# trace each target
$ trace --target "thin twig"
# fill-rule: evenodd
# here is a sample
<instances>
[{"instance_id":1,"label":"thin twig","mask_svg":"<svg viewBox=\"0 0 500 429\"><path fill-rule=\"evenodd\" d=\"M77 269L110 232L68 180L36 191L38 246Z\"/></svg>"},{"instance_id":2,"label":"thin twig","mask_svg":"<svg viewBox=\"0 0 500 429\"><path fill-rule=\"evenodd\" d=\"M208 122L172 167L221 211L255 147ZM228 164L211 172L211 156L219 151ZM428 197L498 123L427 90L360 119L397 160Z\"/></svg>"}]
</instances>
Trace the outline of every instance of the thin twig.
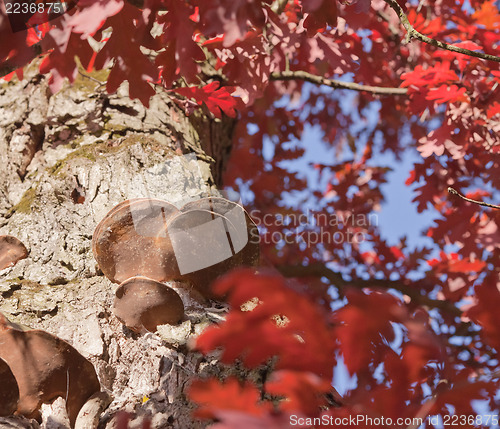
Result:
<instances>
[{"instance_id":1,"label":"thin twig","mask_svg":"<svg viewBox=\"0 0 500 429\"><path fill-rule=\"evenodd\" d=\"M413 38L417 39L423 42L442 49L482 59L496 62L500 62L500 57L467 49L462 48L430 38L415 30L409 21L401 6L397 2L396 0L384 0L396 13L407 33L407 42Z\"/></svg>"},{"instance_id":2,"label":"thin twig","mask_svg":"<svg viewBox=\"0 0 500 429\"><path fill-rule=\"evenodd\" d=\"M97 79L92 76L88 75L84 73L80 70L78 70L78 72L81 76L93 81L99 85L99 86L103 86L107 83L105 82L103 82Z\"/></svg>"},{"instance_id":3,"label":"thin twig","mask_svg":"<svg viewBox=\"0 0 500 429\"><path fill-rule=\"evenodd\" d=\"M449 187L448 188L448 192L451 194L455 195L468 202L476 204L482 206L495 209L500 209L500 206L475 200L468 198L461 194L453 188Z\"/></svg>"},{"instance_id":4,"label":"thin twig","mask_svg":"<svg viewBox=\"0 0 500 429\"><path fill-rule=\"evenodd\" d=\"M304 71L284 71L282 72L276 72L271 74L270 79L275 81L280 80L303 80L314 84L327 86L338 89L347 89L371 93L381 95L403 95L407 94L407 88L381 87L365 85L356 83L324 78L320 76L314 75Z\"/></svg>"}]
</instances>

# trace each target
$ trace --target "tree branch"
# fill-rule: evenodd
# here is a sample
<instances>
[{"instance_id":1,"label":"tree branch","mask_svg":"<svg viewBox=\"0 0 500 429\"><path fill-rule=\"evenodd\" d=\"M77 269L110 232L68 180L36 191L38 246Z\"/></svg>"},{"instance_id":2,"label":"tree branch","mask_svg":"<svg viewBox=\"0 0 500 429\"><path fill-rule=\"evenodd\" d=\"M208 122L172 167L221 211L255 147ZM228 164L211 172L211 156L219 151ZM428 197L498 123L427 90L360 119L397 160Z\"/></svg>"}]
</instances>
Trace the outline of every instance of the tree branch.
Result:
<instances>
[{"instance_id":1,"label":"tree branch","mask_svg":"<svg viewBox=\"0 0 500 429\"><path fill-rule=\"evenodd\" d=\"M332 270L325 265L320 263L308 265L296 265L292 266L286 265L275 267L279 272L286 277L325 277L335 286L341 289L346 286L351 286L361 289L367 287L367 288L394 289L410 297L413 302L429 307L443 310L455 316L461 316L463 312L449 301L433 299L419 293L418 289L405 284L401 281L380 279L354 279L350 281L345 280L341 274Z\"/></svg>"},{"instance_id":2,"label":"tree branch","mask_svg":"<svg viewBox=\"0 0 500 429\"><path fill-rule=\"evenodd\" d=\"M396 0L384 0L396 13L407 33L407 42L413 38L417 39L423 42L442 49L482 59L496 62L500 62L500 57L471 50L462 48L430 38L422 34L413 28L402 8L397 2Z\"/></svg>"},{"instance_id":3,"label":"tree branch","mask_svg":"<svg viewBox=\"0 0 500 429\"><path fill-rule=\"evenodd\" d=\"M500 211L500 206L479 201L468 198L461 194L453 188L449 187L448 188L448 192L451 194L455 195L468 202L476 204L482 206L495 209L499 209Z\"/></svg>"},{"instance_id":4,"label":"tree branch","mask_svg":"<svg viewBox=\"0 0 500 429\"><path fill-rule=\"evenodd\" d=\"M372 93L372 94L385 95L403 95L407 94L407 88L380 87L365 85L349 82L345 82L337 80L324 78L320 76L314 75L304 71L285 71L281 72L276 72L271 74L270 79L275 81L282 80L303 80L318 85L324 85L338 89L346 89Z\"/></svg>"}]
</instances>

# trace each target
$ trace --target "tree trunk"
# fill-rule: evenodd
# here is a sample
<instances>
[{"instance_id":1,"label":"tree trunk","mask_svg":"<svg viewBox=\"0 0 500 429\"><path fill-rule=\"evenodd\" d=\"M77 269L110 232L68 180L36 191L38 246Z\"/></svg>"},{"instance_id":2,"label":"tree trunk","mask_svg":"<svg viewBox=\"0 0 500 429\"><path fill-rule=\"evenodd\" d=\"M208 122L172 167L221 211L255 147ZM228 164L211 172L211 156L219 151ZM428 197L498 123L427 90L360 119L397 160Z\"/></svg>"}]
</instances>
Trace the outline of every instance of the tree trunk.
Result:
<instances>
[{"instance_id":1,"label":"tree trunk","mask_svg":"<svg viewBox=\"0 0 500 429\"><path fill-rule=\"evenodd\" d=\"M186 397L185 388L190 379L199 374L221 375L233 370L219 366L215 356L208 358L189 350L188 342L221 313L214 312L224 305L206 301L173 284L182 296L186 310L186 320L178 326L162 328L160 334L137 335L124 327L111 312L116 286L101 274L92 253L91 242L94 228L112 207L128 198L148 195L165 199L179 206L189 200L214 192L230 147L233 120L214 121L196 111L189 119L164 92L156 95L147 109L139 102L128 98L126 88L120 88L117 94L107 95L100 81L106 78L102 71L89 76L79 75L75 83L52 95L48 89L47 79L37 73L32 65L23 79L0 86L0 235L12 235L21 240L29 250L29 256L13 267L0 272L0 309L11 321L33 328L42 329L67 341L94 364L103 390L111 394L112 402L100 417L99 428L113 428L117 410L134 411L137 425L146 415L152 418L152 428L195 428L204 426L191 417L192 406ZM44 405L42 427L65 427L64 417L59 414L60 400L51 405ZM0 427L39 427L37 422L18 417L0 420ZM161 172L149 168L163 166Z\"/></svg>"}]
</instances>

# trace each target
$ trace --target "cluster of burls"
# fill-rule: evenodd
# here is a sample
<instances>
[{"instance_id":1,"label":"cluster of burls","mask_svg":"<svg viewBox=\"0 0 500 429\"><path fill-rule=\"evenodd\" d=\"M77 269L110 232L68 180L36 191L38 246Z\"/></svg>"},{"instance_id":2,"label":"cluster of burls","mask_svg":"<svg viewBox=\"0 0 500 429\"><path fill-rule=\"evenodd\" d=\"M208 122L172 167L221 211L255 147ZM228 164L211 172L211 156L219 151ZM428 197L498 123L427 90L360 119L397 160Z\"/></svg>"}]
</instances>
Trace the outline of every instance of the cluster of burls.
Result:
<instances>
[{"instance_id":1,"label":"cluster of burls","mask_svg":"<svg viewBox=\"0 0 500 429\"><path fill-rule=\"evenodd\" d=\"M257 264L259 257L258 228L241 205L219 197L209 197L190 202L180 209L165 201L147 198L127 200L114 207L97 226L93 236L92 246L94 255L101 270L108 279L119 285L115 293L114 314L128 328L139 333L156 331L158 325L179 323L184 317L184 306L179 294L165 283L172 282L197 291L207 298L215 297L209 287L215 278L236 267ZM82 407L90 397L100 391L100 384L93 365L66 342L44 331L23 328L9 321L0 312L0 416L19 415L40 420L40 408L43 403L50 403L60 396L66 399L66 407L72 428ZM0 236L0 270L9 268L28 256L28 251L22 242L12 236Z\"/></svg>"},{"instance_id":2,"label":"cluster of burls","mask_svg":"<svg viewBox=\"0 0 500 429\"><path fill-rule=\"evenodd\" d=\"M73 426L80 410L90 396L100 391L100 385L93 365L66 342L44 331L24 328L11 322L0 312L0 416L19 415L40 420L40 406L44 403L50 403L60 396L66 399L66 407L71 425ZM28 256L28 251L22 242L11 236L0 236L0 270L9 268Z\"/></svg>"},{"instance_id":3,"label":"cluster of burls","mask_svg":"<svg viewBox=\"0 0 500 429\"><path fill-rule=\"evenodd\" d=\"M114 301L114 314L122 323L135 332L155 331L158 325L179 323L184 317L184 307L180 295L165 283L175 281L184 287L193 288L207 298L215 297L209 287L215 278L236 267L254 265L258 262L259 255L258 232L256 225L241 205L221 197L207 197L187 203L180 210L170 203L159 199L141 198L124 201L113 208L97 226L93 238L93 252L100 268L108 279L119 284Z\"/></svg>"}]
</instances>

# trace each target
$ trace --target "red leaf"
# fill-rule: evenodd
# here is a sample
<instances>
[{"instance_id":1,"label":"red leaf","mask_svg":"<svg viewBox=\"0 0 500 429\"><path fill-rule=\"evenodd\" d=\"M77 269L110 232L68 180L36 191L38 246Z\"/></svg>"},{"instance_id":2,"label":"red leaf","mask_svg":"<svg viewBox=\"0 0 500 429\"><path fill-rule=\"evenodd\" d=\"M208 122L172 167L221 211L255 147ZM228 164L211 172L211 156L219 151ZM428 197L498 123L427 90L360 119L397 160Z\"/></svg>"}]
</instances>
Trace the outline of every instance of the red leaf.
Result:
<instances>
[{"instance_id":1,"label":"red leaf","mask_svg":"<svg viewBox=\"0 0 500 429\"><path fill-rule=\"evenodd\" d=\"M460 88L456 85L451 85L451 86L442 84L439 88L431 88L428 93L426 97L427 100L434 100L439 103L453 102L462 101L466 101L468 97L465 95L466 91L465 87Z\"/></svg>"},{"instance_id":2,"label":"red leaf","mask_svg":"<svg viewBox=\"0 0 500 429\"><path fill-rule=\"evenodd\" d=\"M395 246L391 246L390 250L397 259L404 259L405 255L404 254L399 247Z\"/></svg>"},{"instance_id":3,"label":"red leaf","mask_svg":"<svg viewBox=\"0 0 500 429\"><path fill-rule=\"evenodd\" d=\"M479 24L483 26L487 29L493 30L500 27L500 14L497 6L495 0L486 0L482 2L482 3L480 8L474 12L472 16L477 22Z\"/></svg>"},{"instance_id":4,"label":"red leaf","mask_svg":"<svg viewBox=\"0 0 500 429\"><path fill-rule=\"evenodd\" d=\"M37 43L44 38L44 37L50 29L52 27L48 23L44 23L37 26L36 30L33 28L29 28L27 31L27 36L26 40L27 46L31 46Z\"/></svg>"},{"instance_id":5,"label":"red leaf","mask_svg":"<svg viewBox=\"0 0 500 429\"><path fill-rule=\"evenodd\" d=\"M346 294L348 304L334 313L334 320L338 325L335 330L346 366L350 374L354 374L358 371L368 367L372 360L376 361L382 357L376 355L377 351L377 345L382 345L386 341L391 341L394 337L394 332L391 322L400 321L405 313L400 301L392 295L375 291L368 294L351 290Z\"/></svg>"},{"instance_id":6,"label":"red leaf","mask_svg":"<svg viewBox=\"0 0 500 429\"><path fill-rule=\"evenodd\" d=\"M225 87L219 88L220 84L218 81L214 81L201 88L194 86L190 87L178 88L173 91L186 97L195 99L200 106L204 103L212 114L217 118L221 118L221 111L230 117L235 117L236 113L235 109L237 105L235 98L231 96L231 92L235 89L231 87Z\"/></svg>"},{"instance_id":7,"label":"red leaf","mask_svg":"<svg viewBox=\"0 0 500 429\"><path fill-rule=\"evenodd\" d=\"M425 69L423 66L417 65L413 71L405 73L401 75L402 82L401 86L406 87L414 85L418 87L423 86L434 87L439 84L457 81L459 78L454 71L450 70L450 65L448 61L440 63L438 63Z\"/></svg>"},{"instance_id":8,"label":"red leaf","mask_svg":"<svg viewBox=\"0 0 500 429\"><path fill-rule=\"evenodd\" d=\"M199 407L195 412L195 416L202 419L215 419L218 412L230 410L243 412L252 415L259 416L264 414L271 409L271 404L267 403L260 403L260 393L254 384L248 381L241 382L235 378L229 378L222 383L216 378L212 378L207 380L195 380L190 386L188 392L190 399L197 403Z\"/></svg>"},{"instance_id":9,"label":"red leaf","mask_svg":"<svg viewBox=\"0 0 500 429\"><path fill-rule=\"evenodd\" d=\"M168 13L157 17L157 23L164 26L164 31L160 38L162 48L167 48L163 51L160 51L155 61L157 66L162 67L162 79L165 87L171 87L174 81L181 77L189 83L198 82L197 76L200 70L198 63L205 60L205 55L202 49L193 39L193 34L197 34L197 28L191 17L195 11L192 5L175 0L169 0L165 2Z\"/></svg>"},{"instance_id":10,"label":"red leaf","mask_svg":"<svg viewBox=\"0 0 500 429\"><path fill-rule=\"evenodd\" d=\"M462 273L479 272L483 270L486 265L484 261L478 259L464 258L460 258L458 254L454 253L446 254L442 251L440 254L441 259L433 259L428 261L428 263L437 273L445 273L449 272L454 273Z\"/></svg>"},{"instance_id":11,"label":"red leaf","mask_svg":"<svg viewBox=\"0 0 500 429\"><path fill-rule=\"evenodd\" d=\"M440 17L437 18L430 21L426 19L422 13L417 13L415 9L411 9L408 13L408 19L410 23L415 29L421 33L432 37L442 30L443 23Z\"/></svg>"},{"instance_id":12,"label":"red leaf","mask_svg":"<svg viewBox=\"0 0 500 429\"><path fill-rule=\"evenodd\" d=\"M73 82L78 72L78 66L75 60L76 55L83 64L87 64L94 52L87 42L82 42L80 38L77 34L71 32L69 28L65 29L53 28L44 38L41 43L45 50L53 49L51 53L43 59L39 66L40 72L45 74L51 72L50 87L53 93L60 90L64 82L64 78L68 78L69 82Z\"/></svg>"},{"instance_id":13,"label":"red leaf","mask_svg":"<svg viewBox=\"0 0 500 429\"><path fill-rule=\"evenodd\" d=\"M498 102L494 102L488 107L487 111L487 115L488 119L490 119L494 116L500 114L500 103Z\"/></svg>"},{"instance_id":14,"label":"red leaf","mask_svg":"<svg viewBox=\"0 0 500 429\"><path fill-rule=\"evenodd\" d=\"M71 18L69 24L74 32L82 34L84 40L88 35L93 36L103 25L108 18L117 14L124 8L124 0L79 0L78 3L79 8Z\"/></svg>"},{"instance_id":15,"label":"red leaf","mask_svg":"<svg viewBox=\"0 0 500 429\"><path fill-rule=\"evenodd\" d=\"M497 353L500 353L500 314L499 310L500 306L500 293L495 284L498 280L494 278L491 282L476 286L474 289L476 301L476 304L466 312L466 316L482 327L482 331L484 336L491 345L496 349Z\"/></svg>"},{"instance_id":16,"label":"red leaf","mask_svg":"<svg viewBox=\"0 0 500 429\"><path fill-rule=\"evenodd\" d=\"M308 34L311 35L315 33L319 30L329 25L332 27L336 27L337 23L337 4L336 0L303 0L302 5L303 11L308 14L304 22L304 27L308 30Z\"/></svg>"},{"instance_id":17,"label":"red leaf","mask_svg":"<svg viewBox=\"0 0 500 429\"><path fill-rule=\"evenodd\" d=\"M449 271L452 272L468 273L472 271L473 272L480 272L487 264L483 261L479 260L471 261L468 258L460 261L450 261L449 266Z\"/></svg>"},{"instance_id":18,"label":"red leaf","mask_svg":"<svg viewBox=\"0 0 500 429\"><path fill-rule=\"evenodd\" d=\"M149 83L158 81L158 70L149 58L141 50L141 45L148 35L150 31L144 22L141 11L127 2L124 2L121 12L106 19L106 25L112 26L113 30L109 39L95 57L95 69L102 69L114 58L114 64L107 80L107 92L114 93L124 81L129 81L129 94L131 98L138 98L147 108L149 104L149 99L156 93ZM84 65L88 64L93 56L90 56Z\"/></svg>"},{"instance_id":19,"label":"red leaf","mask_svg":"<svg viewBox=\"0 0 500 429\"><path fill-rule=\"evenodd\" d=\"M319 414L321 407L325 405L325 394L332 389L330 383L311 373L281 370L272 374L271 379L266 384L266 391L271 394L286 397L279 404L280 409L296 413L300 412L308 416L315 416Z\"/></svg>"},{"instance_id":20,"label":"red leaf","mask_svg":"<svg viewBox=\"0 0 500 429\"><path fill-rule=\"evenodd\" d=\"M14 76L15 75L17 76L19 80L22 80L24 74L23 69L24 68L20 68L2 77L2 79L6 81L7 82L9 82Z\"/></svg>"},{"instance_id":21,"label":"red leaf","mask_svg":"<svg viewBox=\"0 0 500 429\"><path fill-rule=\"evenodd\" d=\"M243 40L249 28L249 23L259 28L265 24L265 15L260 1L256 0L215 0L212 2L202 2L200 5L200 12L207 34L214 35L224 33L223 46L227 47L231 46L239 40Z\"/></svg>"},{"instance_id":22,"label":"red leaf","mask_svg":"<svg viewBox=\"0 0 500 429\"><path fill-rule=\"evenodd\" d=\"M410 382L423 382L427 375L426 367L429 363L443 360L443 351L441 345L429 324L428 321L424 322L415 318L405 323L408 333L408 342L403 345L402 352L402 359L407 368L406 375Z\"/></svg>"}]
</instances>

